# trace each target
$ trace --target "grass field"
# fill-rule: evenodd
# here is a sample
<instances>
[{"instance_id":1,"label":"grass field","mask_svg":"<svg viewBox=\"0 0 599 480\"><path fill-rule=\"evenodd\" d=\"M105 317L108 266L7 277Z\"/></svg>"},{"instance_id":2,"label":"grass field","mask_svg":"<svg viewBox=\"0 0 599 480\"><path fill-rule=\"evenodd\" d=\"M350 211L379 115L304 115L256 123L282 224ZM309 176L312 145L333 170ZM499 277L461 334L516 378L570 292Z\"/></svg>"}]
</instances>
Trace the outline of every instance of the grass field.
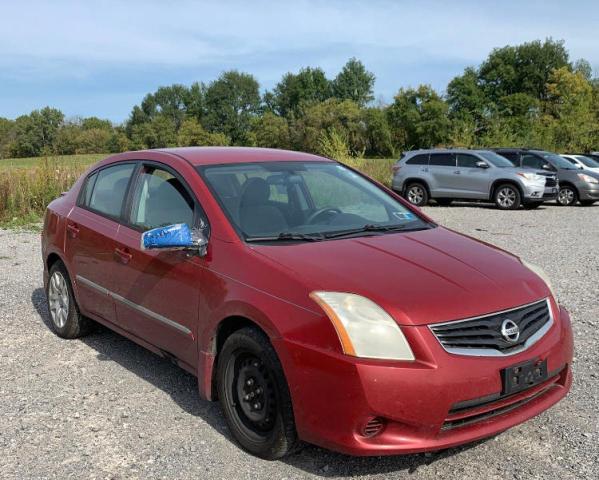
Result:
<instances>
[{"instance_id":1,"label":"grass field","mask_svg":"<svg viewBox=\"0 0 599 480\"><path fill-rule=\"evenodd\" d=\"M107 156L107 154L90 154L88 155L56 156L0 160L0 226L10 227L23 226L29 226L39 223L48 203L59 196L61 192L68 190L80 175L85 171L88 166ZM345 159L345 163L363 172L388 186L391 179L391 167L395 161L394 159L360 159Z\"/></svg>"}]
</instances>

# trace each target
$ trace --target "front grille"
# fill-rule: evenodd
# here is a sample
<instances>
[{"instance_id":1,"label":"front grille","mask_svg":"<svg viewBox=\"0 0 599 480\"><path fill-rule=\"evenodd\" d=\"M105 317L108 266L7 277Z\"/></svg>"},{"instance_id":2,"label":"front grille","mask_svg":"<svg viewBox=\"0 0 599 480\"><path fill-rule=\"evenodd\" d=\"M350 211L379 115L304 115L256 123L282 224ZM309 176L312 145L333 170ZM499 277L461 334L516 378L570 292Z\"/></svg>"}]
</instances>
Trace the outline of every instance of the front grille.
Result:
<instances>
[{"instance_id":1,"label":"front grille","mask_svg":"<svg viewBox=\"0 0 599 480\"><path fill-rule=\"evenodd\" d=\"M555 177L546 177L546 181L545 186L548 187L554 187L557 185L557 181Z\"/></svg>"},{"instance_id":2,"label":"front grille","mask_svg":"<svg viewBox=\"0 0 599 480\"><path fill-rule=\"evenodd\" d=\"M538 302L509 310L464 320L440 324L431 325L430 328L444 348L451 353L470 355L508 355L520 352L536 342L550 327L552 323L552 316L548 300L544 299ZM514 331L514 324L519 332L517 337Z\"/></svg>"}]
</instances>

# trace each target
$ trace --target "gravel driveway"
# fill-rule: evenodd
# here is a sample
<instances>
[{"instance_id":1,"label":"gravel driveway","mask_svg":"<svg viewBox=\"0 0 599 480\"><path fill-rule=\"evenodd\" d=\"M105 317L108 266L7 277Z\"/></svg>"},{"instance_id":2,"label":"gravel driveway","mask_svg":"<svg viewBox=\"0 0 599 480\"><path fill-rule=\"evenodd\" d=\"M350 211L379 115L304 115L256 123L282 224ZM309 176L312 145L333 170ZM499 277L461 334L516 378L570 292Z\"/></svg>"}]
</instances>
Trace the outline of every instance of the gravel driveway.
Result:
<instances>
[{"instance_id":1,"label":"gravel driveway","mask_svg":"<svg viewBox=\"0 0 599 480\"><path fill-rule=\"evenodd\" d=\"M461 205L447 208L428 207L424 210L442 224L507 249L545 268L552 278L562 301L572 314L575 337L574 388L568 397L548 412L492 439L434 454L373 458L352 458L309 446L284 461L266 462L245 454L232 442L217 404L198 400L195 378L133 343L103 328L82 340L64 341L51 333L42 285L39 234L0 231L0 305L2 309L0 328L0 478L182 478L267 479L327 477L411 478L539 478L582 479L599 478L599 356L599 206L583 208L542 207L535 211L502 212L490 207Z\"/></svg>"}]
</instances>

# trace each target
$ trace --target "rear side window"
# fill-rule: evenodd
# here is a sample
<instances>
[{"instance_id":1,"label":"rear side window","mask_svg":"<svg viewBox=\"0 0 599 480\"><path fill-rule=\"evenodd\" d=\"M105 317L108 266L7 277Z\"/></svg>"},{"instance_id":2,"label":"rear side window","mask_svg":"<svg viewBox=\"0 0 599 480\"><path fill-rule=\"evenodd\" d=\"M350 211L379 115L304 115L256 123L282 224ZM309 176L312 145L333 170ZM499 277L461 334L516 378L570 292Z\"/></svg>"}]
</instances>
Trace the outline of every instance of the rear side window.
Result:
<instances>
[{"instance_id":1,"label":"rear side window","mask_svg":"<svg viewBox=\"0 0 599 480\"><path fill-rule=\"evenodd\" d=\"M466 154L457 154L457 163L459 167L470 168L477 168L477 164L480 160L476 157L472 155Z\"/></svg>"},{"instance_id":2,"label":"rear side window","mask_svg":"<svg viewBox=\"0 0 599 480\"><path fill-rule=\"evenodd\" d=\"M407 160L406 163L408 165L428 165L428 155L426 154L418 154Z\"/></svg>"},{"instance_id":3,"label":"rear side window","mask_svg":"<svg viewBox=\"0 0 599 480\"><path fill-rule=\"evenodd\" d=\"M456 161L454 155L450 153L435 153L430 155L430 166L451 166L456 167Z\"/></svg>"},{"instance_id":4,"label":"rear side window","mask_svg":"<svg viewBox=\"0 0 599 480\"><path fill-rule=\"evenodd\" d=\"M522 157L522 166L526 168L542 169L547 162L543 159L535 155L531 154L524 154Z\"/></svg>"},{"instance_id":5,"label":"rear side window","mask_svg":"<svg viewBox=\"0 0 599 480\"><path fill-rule=\"evenodd\" d=\"M513 165L518 166L519 166L519 162L518 153L514 152L497 152L497 153L510 161Z\"/></svg>"},{"instance_id":6,"label":"rear side window","mask_svg":"<svg viewBox=\"0 0 599 480\"><path fill-rule=\"evenodd\" d=\"M93 210L105 215L116 218L120 217L124 200L131 175L135 167L134 164L121 164L105 168L89 177L86 187L84 198L84 205Z\"/></svg>"}]
</instances>

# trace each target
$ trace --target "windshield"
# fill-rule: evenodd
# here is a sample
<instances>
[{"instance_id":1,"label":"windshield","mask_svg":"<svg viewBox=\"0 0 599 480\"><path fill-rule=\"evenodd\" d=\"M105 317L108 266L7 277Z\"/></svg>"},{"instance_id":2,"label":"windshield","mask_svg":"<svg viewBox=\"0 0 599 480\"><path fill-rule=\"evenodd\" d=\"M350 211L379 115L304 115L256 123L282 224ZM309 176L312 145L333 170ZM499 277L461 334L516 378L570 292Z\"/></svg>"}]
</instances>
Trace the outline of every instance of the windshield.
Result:
<instances>
[{"instance_id":1,"label":"windshield","mask_svg":"<svg viewBox=\"0 0 599 480\"><path fill-rule=\"evenodd\" d=\"M479 155L496 167L502 168L511 167L513 168L514 166L508 159L491 151L484 151L479 153Z\"/></svg>"},{"instance_id":2,"label":"windshield","mask_svg":"<svg viewBox=\"0 0 599 480\"><path fill-rule=\"evenodd\" d=\"M599 168L599 162L588 157L580 155L579 155L575 157L577 159L587 167L592 168Z\"/></svg>"},{"instance_id":3,"label":"windshield","mask_svg":"<svg viewBox=\"0 0 599 480\"><path fill-rule=\"evenodd\" d=\"M279 240L308 240L307 236L317 236L322 240L331 233L360 229L364 235L377 231L381 233L394 230L385 227L407 230L427 228L431 226L377 186L351 170L335 162L257 162L253 163L202 166L198 169L235 227L248 241L253 238L274 237Z\"/></svg>"},{"instance_id":4,"label":"windshield","mask_svg":"<svg viewBox=\"0 0 599 480\"><path fill-rule=\"evenodd\" d=\"M568 161L560 156L556 154L548 152L538 152L543 158L550 161L553 165L555 167L560 169L573 170L577 169L577 167L573 165Z\"/></svg>"}]
</instances>

